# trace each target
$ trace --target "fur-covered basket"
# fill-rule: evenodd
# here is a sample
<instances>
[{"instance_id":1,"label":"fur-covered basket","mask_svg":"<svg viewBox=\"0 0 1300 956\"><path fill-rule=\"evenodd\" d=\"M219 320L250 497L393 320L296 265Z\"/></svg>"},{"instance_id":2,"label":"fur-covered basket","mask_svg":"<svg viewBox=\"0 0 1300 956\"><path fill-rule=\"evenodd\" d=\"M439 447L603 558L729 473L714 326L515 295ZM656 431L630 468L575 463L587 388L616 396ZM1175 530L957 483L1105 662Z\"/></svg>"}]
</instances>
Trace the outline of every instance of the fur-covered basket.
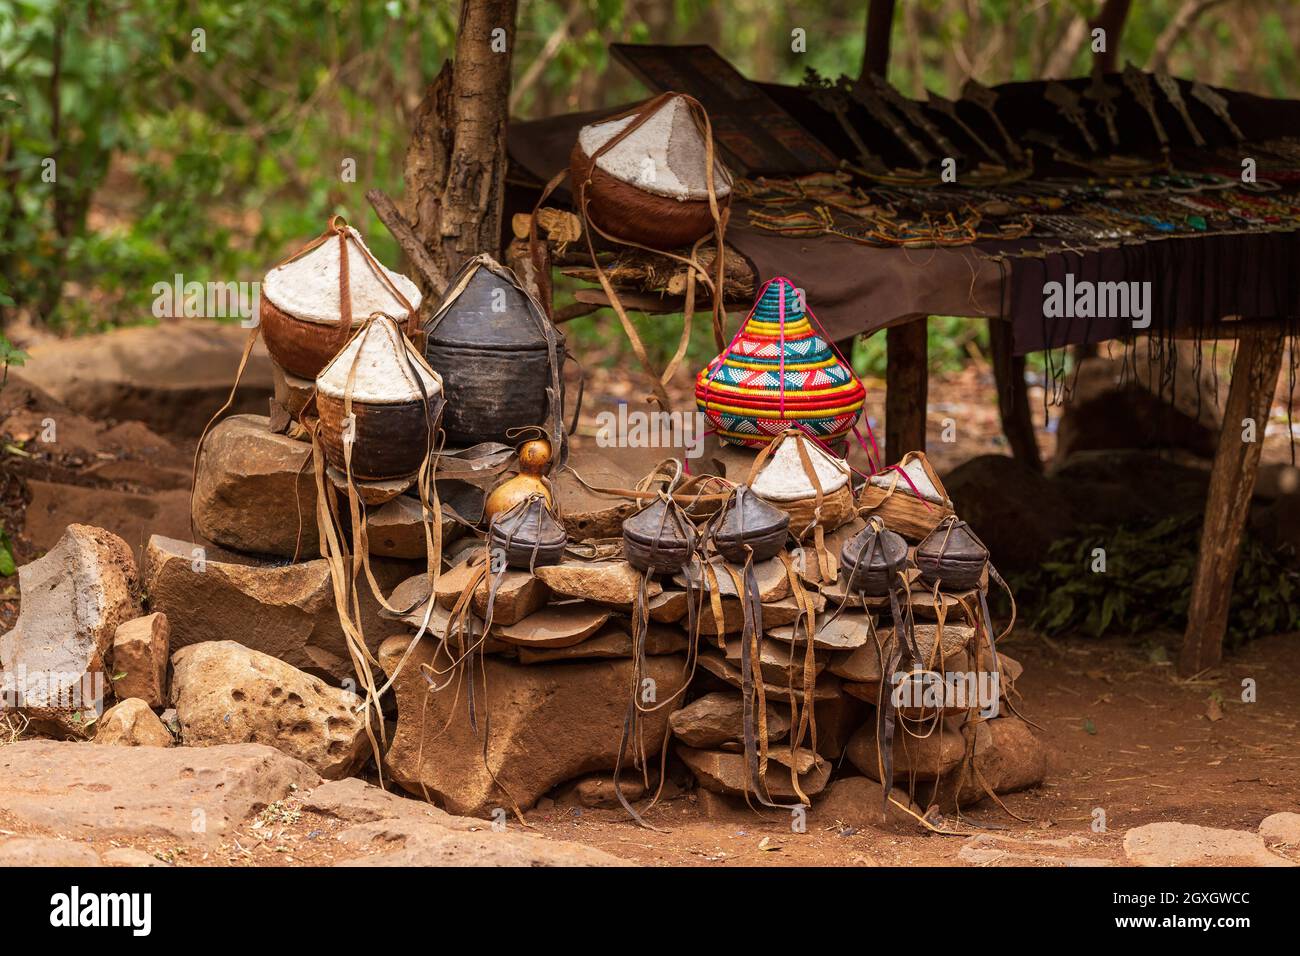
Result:
<instances>
[{"instance_id":1,"label":"fur-covered basket","mask_svg":"<svg viewBox=\"0 0 1300 956\"><path fill-rule=\"evenodd\" d=\"M713 230L715 223L708 196L707 168L708 142L690 99L671 92L647 101L622 114L582 128L570 156L572 194L585 200L587 218L601 230L621 241L669 251L690 245ZM715 157L712 187L720 215L731 198L731 175Z\"/></svg>"},{"instance_id":2,"label":"fur-covered basket","mask_svg":"<svg viewBox=\"0 0 1300 956\"><path fill-rule=\"evenodd\" d=\"M435 444L444 397L442 380L404 336L394 319L380 315L368 320L317 378L316 404L320 422L320 438L328 463L341 472L347 472L347 444L351 444L351 476L362 481L380 481L414 476Z\"/></svg>"},{"instance_id":3,"label":"fur-covered basket","mask_svg":"<svg viewBox=\"0 0 1300 956\"><path fill-rule=\"evenodd\" d=\"M261 333L272 359L284 370L303 379L314 379L370 314L381 312L408 324L421 303L421 293L411 280L382 266L367 248L359 232L334 216L327 231L270 271L262 281L258 315Z\"/></svg>"},{"instance_id":4,"label":"fur-covered basket","mask_svg":"<svg viewBox=\"0 0 1300 956\"><path fill-rule=\"evenodd\" d=\"M873 475L864 485L858 499L858 506L863 517L879 516L887 528L914 542L921 540L938 526L941 521L955 513L952 504L939 477L923 452L908 452L895 466Z\"/></svg>"},{"instance_id":5,"label":"fur-covered basket","mask_svg":"<svg viewBox=\"0 0 1300 956\"><path fill-rule=\"evenodd\" d=\"M775 438L756 459L749 485L756 495L790 516L789 532L801 541L807 541L818 528L828 534L851 520L855 514L855 503L851 487L849 467L845 461L834 456L798 429L790 429ZM820 509L817 500L817 488L808 474L808 466L812 467L821 491Z\"/></svg>"}]
</instances>

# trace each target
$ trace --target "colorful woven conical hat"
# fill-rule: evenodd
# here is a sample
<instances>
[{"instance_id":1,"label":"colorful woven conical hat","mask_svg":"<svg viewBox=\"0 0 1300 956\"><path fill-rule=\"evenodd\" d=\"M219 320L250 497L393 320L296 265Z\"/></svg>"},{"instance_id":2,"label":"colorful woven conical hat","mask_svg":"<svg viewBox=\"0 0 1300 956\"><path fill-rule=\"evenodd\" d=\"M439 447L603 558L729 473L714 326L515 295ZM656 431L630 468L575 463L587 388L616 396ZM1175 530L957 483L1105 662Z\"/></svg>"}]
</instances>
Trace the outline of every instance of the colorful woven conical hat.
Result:
<instances>
[{"instance_id":1,"label":"colorful woven conical hat","mask_svg":"<svg viewBox=\"0 0 1300 956\"><path fill-rule=\"evenodd\" d=\"M855 425L866 396L861 382L823 334L794 284L782 276L763 284L753 308L726 350L697 375L696 402L725 443L761 448L788 427L797 427L827 443L840 439Z\"/></svg>"}]
</instances>

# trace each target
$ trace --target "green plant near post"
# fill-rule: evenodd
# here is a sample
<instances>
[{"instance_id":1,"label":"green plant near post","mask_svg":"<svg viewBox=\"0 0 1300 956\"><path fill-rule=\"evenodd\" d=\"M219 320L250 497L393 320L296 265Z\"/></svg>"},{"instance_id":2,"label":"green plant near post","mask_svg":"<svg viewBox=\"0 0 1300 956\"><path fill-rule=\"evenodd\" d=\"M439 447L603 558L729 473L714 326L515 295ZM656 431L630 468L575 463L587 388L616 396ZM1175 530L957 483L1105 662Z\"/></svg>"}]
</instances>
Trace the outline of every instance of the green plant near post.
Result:
<instances>
[{"instance_id":1,"label":"green plant near post","mask_svg":"<svg viewBox=\"0 0 1300 956\"><path fill-rule=\"evenodd\" d=\"M1168 517L1145 526L1114 529L1088 525L1077 534L1054 543L1042 567L1017 577L1012 582L1030 627L1046 634L1083 633L1097 638L1109 634L1134 634L1161 629L1183 630L1186 625L1191 586L1200 545L1201 515L1189 514ZM1234 585L1228 623L1228 644L1234 645L1263 636L1300 630L1300 575L1293 547L1269 547L1248 531ZM1093 571L1096 549L1105 550L1105 572Z\"/></svg>"}]
</instances>

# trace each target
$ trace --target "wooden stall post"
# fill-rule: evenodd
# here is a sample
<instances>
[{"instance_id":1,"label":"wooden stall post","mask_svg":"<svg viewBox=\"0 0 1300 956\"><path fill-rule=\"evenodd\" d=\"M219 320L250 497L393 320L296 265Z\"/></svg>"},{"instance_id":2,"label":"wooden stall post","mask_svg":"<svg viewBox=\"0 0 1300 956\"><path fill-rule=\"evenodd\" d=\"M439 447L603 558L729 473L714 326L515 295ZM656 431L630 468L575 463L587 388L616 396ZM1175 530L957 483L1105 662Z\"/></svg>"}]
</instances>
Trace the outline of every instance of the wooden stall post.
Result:
<instances>
[{"instance_id":1,"label":"wooden stall post","mask_svg":"<svg viewBox=\"0 0 1300 956\"><path fill-rule=\"evenodd\" d=\"M1280 332L1261 330L1244 333L1239 342L1219 441L1212 469L1198 558L1188 612L1188 623L1178 667L1183 676L1195 674L1220 663L1233 582L1240 560L1242 536L1256 480L1265 429L1281 365L1283 340ZM1252 419L1255 424L1255 441L1243 441L1243 420Z\"/></svg>"},{"instance_id":2,"label":"wooden stall post","mask_svg":"<svg viewBox=\"0 0 1300 956\"><path fill-rule=\"evenodd\" d=\"M1013 356L1012 323L992 316L988 321L990 336L990 347L1002 429L1014 457L1041 474L1043 466L1034 431L1025 378L1025 357Z\"/></svg>"},{"instance_id":3,"label":"wooden stall post","mask_svg":"<svg viewBox=\"0 0 1300 956\"><path fill-rule=\"evenodd\" d=\"M927 318L922 316L903 324L889 328L886 332L887 366L886 376L885 427L886 441L885 458L887 464L897 463L908 451L925 450L928 394L928 363Z\"/></svg>"}]
</instances>

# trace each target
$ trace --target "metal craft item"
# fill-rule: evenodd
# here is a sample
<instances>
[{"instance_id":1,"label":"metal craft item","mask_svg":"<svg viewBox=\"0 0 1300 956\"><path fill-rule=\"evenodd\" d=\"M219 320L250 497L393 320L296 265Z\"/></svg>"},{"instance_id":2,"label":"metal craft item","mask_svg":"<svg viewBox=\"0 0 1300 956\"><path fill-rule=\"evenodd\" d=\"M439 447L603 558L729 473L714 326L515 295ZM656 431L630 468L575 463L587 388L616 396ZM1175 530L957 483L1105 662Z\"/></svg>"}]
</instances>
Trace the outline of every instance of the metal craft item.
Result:
<instances>
[{"instance_id":1,"label":"metal craft item","mask_svg":"<svg viewBox=\"0 0 1300 956\"><path fill-rule=\"evenodd\" d=\"M1178 84L1177 80L1167 73L1162 71L1154 74L1156 83L1179 114L1188 130L1196 147L1205 147L1206 142L1190 115Z\"/></svg>"},{"instance_id":2,"label":"metal craft item","mask_svg":"<svg viewBox=\"0 0 1300 956\"><path fill-rule=\"evenodd\" d=\"M816 105L834 115L837 121L858 152L860 163L865 171L872 174L883 174L888 172L888 166L867 147L858 131L850 121L847 107L850 95L846 79L843 76L835 86L819 86L811 89L811 98Z\"/></svg>"},{"instance_id":3,"label":"metal craft item","mask_svg":"<svg viewBox=\"0 0 1300 956\"><path fill-rule=\"evenodd\" d=\"M1055 106L1060 114L1078 130L1083 137L1091 152L1098 152L1098 146L1086 123L1086 115L1080 104L1080 97L1067 87L1055 80L1047 84L1044 97Z\"/></svg>"},{"instance_id":4,"label":"metal craft item","mask_svg":"<svg viewBox=\"0 0 1300 956\"><path fill-rule=\"evenodd\" d=\"M1094 66L1090 85L1083 93L1084 97L1091 100L1096 104L1094 108L1105 124L1108 137L1113 147L1119 147L1119 138L1115 121L1118 111L1114 101L1119 95L1114 88L1105 83L1103 72L1099 66Z\"/></svg>"},{"instance_id":5,"label":"metal craft item","mask_svg":"<svg viewBox=\"0 0 1300 956\"><path fill-rule=\"evenodd\" d=\"M1002 166L1006 165L1006 159L994 150L960 117L956 103L934 92L927 90L928 105L949 118L996 164Z\"/></svg>"},{"instance_id":6,"label":"metal craft item","mask_svg":"<svg viewBox=\"0 0 1300 956\"><path fill-rule=\"evenodd\" d=\"M871 81L877 92L882 98L905 116L908 121L925 132L947 157L958 158L962 156L955 146L924 114L917 102L904 96L883 77L878 74L872 74Z\"/></svg>"},{"instance_id":7,"label":"metal craft item","mask_svg":"<svg viewBox=\"0 0 1300 956\"><path fill-rule=\"evenodd\" d=\"M1162 149L1168 147L1168 136L1157 114L1154 98L1147 74L1134 67L1132 63L1128 61L1123 72L1123 81L1135 99L1148 115Z\"/></svg>"},{"instance_id":8,"label":"metal craft item","mask_svg":"<svg viewBox=\"0 0 1300 956\"><path fill-rule=\"evenodd\" d=\"M866 108L873 118L890 130L905 146L922 167L927 167L936 159L907 129L880 95L868 84L860 80L851 86L852 95L854 99Z\"/></svg>"},{"instance_id":9,"label":"metal craft item","mask_svg":"<svg viewBox=\"0 0 1300 956\"><path fill-rule=\"evenodd\" d=\"M996 92L972 78L967 80L962 89L962 99L971 102L986 112L1003 138L1008 153L1016 164L1021 165L1026 161L1025 153L1014 140L996 113L995 106L998 96Z\"/></svg>"},{"instance_id":10,"label":"metal craft item","mask_svg":"<svg viewBox=\"0 0 1300 956\"><path fill-rule=\"evenodd\" d=\"M1195 81L1192 86L1191 95L1210 109L1227 127L1237 141L1243 141L1247 138L1230 116L1227 99L1200 81Z\"/></svg>"}]
</instances>

